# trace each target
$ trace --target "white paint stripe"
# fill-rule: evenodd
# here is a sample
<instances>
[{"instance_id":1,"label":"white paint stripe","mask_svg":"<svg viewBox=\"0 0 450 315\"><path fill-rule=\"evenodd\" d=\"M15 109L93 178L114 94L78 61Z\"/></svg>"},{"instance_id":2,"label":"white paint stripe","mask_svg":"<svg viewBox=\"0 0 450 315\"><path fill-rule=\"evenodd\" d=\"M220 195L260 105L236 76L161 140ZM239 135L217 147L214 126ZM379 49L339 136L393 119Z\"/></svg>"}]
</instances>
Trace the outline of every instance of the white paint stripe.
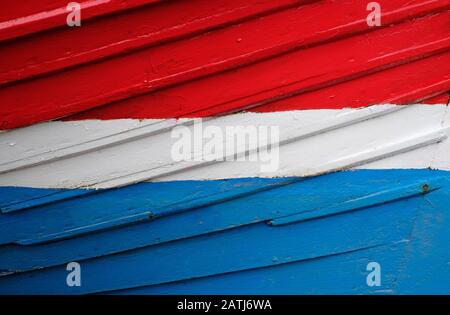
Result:
<instances>
[{"instance_id":1,"label":"white paint stripe","mask_svg":"<svg viewBox=\"0 0 450 315\"><path fill-rule=\"evenodd\" d=\"M159 181L245 177L310 176L345 168L436 168L450 170L450 142L447 138L449 131L449 117L446 105L412 105L406 106L379 105L358 109L328 110L313 110L267 113L243 113L204 120L203 127L215 126L224 130L228 126L280 126L280 162L278 170L270 173L261 172L261 162L240 161L202 162L174 162L170 154L172 146L177 140L170 137L171 128L182 123L192 129L192 120L135 120L127 119L102 121L52 122L6 132L0 134L0 186L18 186L64 188L84 187L89 188L103 188L121 186L136 182L150 180ZM241 154L258 154L247 150L241 150Z\"/></svg>"},{"instance_id":2,"label":"white paint stripe","mask_svg":"<svg viewBox=\"0 0 450 315\"><path fill-rule=\"evenodd\" d=\"M76 132L64 130L64 126L70 124L59 122L59 127L63 128L61 136L69 136L65 139L56 139L61 135L51 136L51 141L55 141L54 145L46 143L43 147L37 148L38 152L32 149L21 156L8 155L10 159L3 163L0 163L0 173L9 172L22 168L36 166L41 164L48 163L61 159L82 154L120 144L120 143L133 141L140 138L150 136L167 131L178 125L187 124L191 121L186 121L182 122L175 119L138 121L129 119L121 121L113 126L117 128L109 129L104 125L104 121L83 121L76 125L84 125L85 130L90 130L86 125L92 124L92 132L87 133L85 137L76 137ZM35 144L29 142L30 147L34 148ZM49 128L53 127L54 122L51 122Z\"/></svg>"}]
</instances>

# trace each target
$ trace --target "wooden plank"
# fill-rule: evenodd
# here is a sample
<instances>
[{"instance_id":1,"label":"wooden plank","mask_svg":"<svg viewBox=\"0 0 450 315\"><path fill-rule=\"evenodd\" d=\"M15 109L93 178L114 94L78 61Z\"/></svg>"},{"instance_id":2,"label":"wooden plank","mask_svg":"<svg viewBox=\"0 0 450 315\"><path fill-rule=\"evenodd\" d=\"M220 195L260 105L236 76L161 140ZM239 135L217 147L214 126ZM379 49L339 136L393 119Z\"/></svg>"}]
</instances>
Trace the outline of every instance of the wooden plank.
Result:
<instances>
[{"instance_id":1,"label":"wooden plank","mask_svg":"<svg viewBox=\"0 0 450 315\"><path fill-rule=\"evenodd\" d=\"M146 199L156 198L161 203L156 192L164 189L165 194L173 194L174 197L181 196L180 190L189 194L188 187L200 187L205 191L218 193L222 188L249 185L264 184L271 188L213 204L205 204L203 207L190 203L191 210L165 216L166 211L156 220L109 230L97 230L93 233L66 239L50 238L45 242L39 244L39 238L35 238L33 242L21 240L18 245L11 245L0 247L0 268L7 273L24 271L58 265L70 261L78 261L135 249L241 227L251 223L255 223L283 217L297 212L301 209L314 209L318 211L336 206L343 207L351 203L355 210L363 210L360 204L351 202L362 196L376 195L379 191L394 193L403 188L407 191L409 186L420 187L425 183L430 185L429 191L445 182L448 176L447 172L428 170L362 170L350 172L344 172L312 179L288 183L279 179L247 179L228 181L212 181L208 183L195 182L179 183L174 182L165 184L147 183L139 185L147 188ZM124 195L118 194L113 198L111 193L104 195L92 196L89 203L94 204L101 201L105 208L126 207L126 203L120 202ZM32 240L33 231L32 222L29 227L15 225L16 230L22 229L27 230L29 240ZM101 216L100 209L90 207L88 203L78 204ZM40 222L48 222L52 217L42 216ZM173 226L184 226L178 230ZM319 192L323 198L316 198ZM372 184L366 184L369 178ZM140 201L146 203L144 197ZM194 188L190 194L195 194ZM134 191L139 192L137 186ZM71 248L70 252L64 249ZM246 203L244 207L238 206ZM273 203L274 206L266 206ZM23 246L32 244L35 246Z\"/></svg>"},{"instance_id":2,"label":"wooden plank","mask_svg":"<svg viewBox=\"0 0 450 315\"><path fill-rule=\"evenodd\" d=\"M192 154L191 158L177 159L171 154L175 145L180 145L180 138L171 136L173 129L167 128L161 132L152 133L152 129L147 130L145 125L154 126L146 121L138 122L128 131L95 140L91 136L85 140L74 127L80 122L56 122L59 132L49 137L36 137L35 134L49 134L53 129L53 122L30 128L10 131L0 135L4 138L5 161L0 178L0 186L22 186L29 187L98 189L119 187L147 180L158 181L255 177L274 177L311 176L353 167L376 168L427 168L450 169L449 160L445 152L450 144L447 140L449 124L446 105L420 105L401 106L395 105L377 105L361 109L293 111L266 113L243 113L209 119L193 124L181 126L185 134L198 135L195 146L183 148ZM230 127L250 127L256 124L279 131L279 139L269 138L268 132L261 132L243 147L236 147L231 137L225 137ZM211 155L200 143L206 144L202 133L211 126L218 129L223 137L215 144L216 149L222 148L220 156ZM265 146L265 138L278 145L266 158L261 158L255 148ZM105 135L101 130L111 126L111 121L96 121L86 125L94 132ZM41 154L30 154L29 149L36 146L46 148ZM77 139L78 143L67 148L58 144L65 144L66 139ZM244 159L228 158L232 153L239 154ZM404 121L400 126L397 121Z\"/></svg>"},{"instance_id":3,"label":"wooden plank","mask_svg":"<svg viewBox=\"0 0 450 315\"><path fill-rule=\"evenodd\" d=\"M3 122L0 128L9 129L45 120L61 117L115 101L129 99L122 104L116 103L113 107L123 106L129 112L135 112L133 103L146 104L148 118L186 115L191 113L204 114L205 106L212 108L223 103L229 104L222 112L244 108L259 100L254 95L260 93L269 86L272 91L264 99L280 94L280 90L288 90L295 87L294 82L303 82L301 75L310 77L302 85L318 87L330 81L345 80L350 76L361 75L426 56L446 49L448 45L446 22L448 18L448 12L396 25L397 31L393 33L392 28L384 28L366 35L358 36L304 50L298 50L283 56L279 54L293 49L369 30L365 19L367 11L363 8L355 8L353 3L345 5L332 2L326 5L307 5L300 10L290 9L221 30L214 31L192 39L145 50L50 76L5 87L0 90L0 98L5 105L0 112ZM404 0L386 2L386 10L392 5L391 11L386 12L385 25L399 22L411 17L443 9L436 6L436 2L419 5L404 6ZM129 98L174 84L213 74L217 75L181 85L175 95L165 96L171 89L145 95L141 98ZM340 67L330 71L330 63L316 64L324 58L341 63ZM319 19L320 23L311 23L303 17L315 18L327 16L328 11L333 13L333 19ZM238 73L229 69L277 56L276 58L241 68ZM232 82L253 81L251 85L233 86L227 81L234 75ZM292 33L282 37L287 21L293 22ZM253 36L254 29L261 29L262 38ZM154 106L147 98L156 98L159 105ZM377 57L387 47L390 52ZM328 77L316 73L320 71L328 73ZM329 51L335 52L333 58L329 59ZM199 105L185 105L187 100ZM356 13L356 19L345 10ZM209 44L213 42L224 43L219 46ZM354 59L347 57L354 52ZM213 84L214 89L204 88ZM118 117L122 110L115 110ZM240 100L236 105L229 103ZM225 70L231 70L225 73L219 73ZM201 95L208 91L210 95ZM166 113L160 113L164 107ZM360 43L367 43L363 48ZM421 41L416 44L413 40Z\"/></svg>"},{"instance_id":4,"label":"wooden plank","mask_svg":"<svg viewBox=\"0 0 450 315\"><path fill-rule=\"evenodd\" d=\"M178 40L217 28L236 23L242 20L249 19L291 6L306 2L302 0L284 0L280 1L256 0L249 1L239 0L232 1L220 0L213 1L201 0L191 1L164 1L154 5L141 7L135 10L87 21L83 21L82 27L74 29L64 28L59 28L51 32L40 33L3 44L0 53L0 58L8 58L8 63L1 64L0 73L0 84L25 79L36 76L117 55L170 41ZM158 55L154 53L151 57L153 63L158 63Z\"/></svg>"},{"instance_id":5,"label":"wooden plank","mask_svg":"<svg viewBox=\"0 0 450 315\"><path fill-rule=\"evenodd\" d=\"M67 272L64 265L0 278L0 294L27 293L43 294L60 293L91 293L165 283L271 266L281 264L314 259L397 242L406 239L417 216L417 211L429 205L423 197L401 200L395 204L395 211L392 205L386 205L364 211L359 211L349 215L336 216L332 218L317 220L275 228L264 223L254 224L248 226L230 230L225 233L217 233L164 244L159 246L152 246L129 252L87 260L82 264L83 276L88 280L79 287L68 287L63 280Z\"/></svg>"},{"instance_id":6,"label":"wooden plank","mask_svg":"<svg viewBox=\"0 0 450 315\"><path fill-rule=\"evenodd\" d=\"M273 100L267 100L261 105L248 110L254 112L266 112L326 108L348 107L355 108L376 104L388 103L399 104L423 103L428 104L446 104L446 91L450 91L450 83L449 68L444 65L449 54L445 53L370 74L348 81L306 92L299 91L291 94L287 94ZM437 94L443 94L442 98L433 98Z\"/></svg>"},{"instance_id":7,"label":"wooden plank","mask_svg":"<svg viewBox=\"0 0 450 315\"><path fill-rule=\"evenodd\" d=\"M9 40L18 37L39 32L60 26L66 26L67 8L68 1L62 0L33 0L29 0L25 2L13 2L5 5L0 16L0 41ZM161 1L162 0L129 0L125 1L115 0L86 0L84 1L79 1L81 7L83 19L88 19L136 7Z\"/></svg>"},{"instance_id":8,"label":"wooden plank","mask_svg":"<svg viewBox=\"0 0 450 315\"><path fill-rule=\"evenodd\" d=\"M406 99L414 99L413 93L424 96L431 91L435 91L430 85L441 84L440 89L448 88L448 53L442 53L448 50L450 41L446 25L450 13L444 13L397 25L393 27L294 52L232 71L225 72L160 91L121 101L75 115L71 119L161 118L176 117L204 117L248 109L293 95L316 90L319 95L320 90L329 86L359 78L381 71L380 77L388 69L417 60L435 57L424 64L419 64L416 70L424 75L415 76L414 66L399 69L401 76L396 73L388 77L393 81L397 80L404 81L410 78L416 87ZM362 85L361 90L373 88L366 97L360 92L361 102L352 101L357 107L369 105L376 97L372 94L378 95L380 100L401 99L405 88L397 83L391 95L384 93L382 80L378 79L379 85ZM345 108L347 103L352 103L351 93L348 98L341 98L334 102L324 102L325 108ZM309 102L310 108L321 108L322 95L317 101ZM296 109L307 109L300 104ZM426 90L419 93L423 86Z\"/></svg>"},{"instance_id":9,"label":"wooden plank","mask_svg":"<svg viewBox=\"0 0 450 315\"><path fill-rule=\"evenodd\" d=\"M391 187L385 190L379 190L363 196L359 196L339 204L335 204L330 206L312 209L303 209L300 212L293 215L274 219L268 223L274 226L278 226L315 219L326 217L347 212L358 210L365 208L378 206L384 204L406 198L411 198L415 196L424 195L430 192L442 188L442 179L426 181L419 184L412 184L403 186L397 185L393 188Z\"/></svg>"}]
</instances>

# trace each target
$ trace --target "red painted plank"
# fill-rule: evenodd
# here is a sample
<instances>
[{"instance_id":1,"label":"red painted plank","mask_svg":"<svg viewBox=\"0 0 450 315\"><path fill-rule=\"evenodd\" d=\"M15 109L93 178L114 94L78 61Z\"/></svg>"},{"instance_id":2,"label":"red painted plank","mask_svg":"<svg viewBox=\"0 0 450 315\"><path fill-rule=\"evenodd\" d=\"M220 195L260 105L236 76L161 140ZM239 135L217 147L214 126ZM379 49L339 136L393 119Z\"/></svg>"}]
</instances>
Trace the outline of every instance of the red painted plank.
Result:
<instances>
[{"instance_id":1,"label":"red painted plank","mask_svg":"<svg viewBox=\"0 0 450 315\"><path fill-rule=\"evenodd\" d=\"M448 103L444 100L442 92L450 89L450 73L448 65L450 64L450 52L439 55L435 55L425 59L402 65L328 87L292 96L250 109L256 112L269 112L308 109L329 109L349 107L354 108L384 103L405 104L419 102L426 99L427 104L440 103ZM434 96L440 94L440 98L429 98Z\"/></svg>"},{"instance_id":2,"label":"red painted plank","mask_svg":"<svg viewBox=\"0 0 450 315\"><path fill-rule=\"evenodd\" d=\"M448 91L444 93L439 94L429 98L426 98L423 102L423 103L430 104L449 104L450 98L450 88L448 88Z\"/></svg>"},{"instance_id":3,"label":"red painted plank","mask_svg":"<svg viewBox=\"0 0 450 315\"><path fill-rule=\"evenodd\" d=\"M158 89L165 86L204 76L274 56L291 49L352 34L357 30L369 31L365 19L367 12L364 6L355 11L355 3L322 2L322 5L314 4L297 9L292 9L205 34L186 41L166 45L79 68L47 77L10 86L0 90L0 98L4 105L0 110L3 123L2 128L13 128L45 120L56 118ZM366 37L354 36L346 40L295 52L252 66L240 69L238 75L233 71L216 76L210 81L182 85L181 90L175 93L168 91L144 97L150 99L160 99L156 102L165 106L146 106L145 114L140 110L131 110L140 115L165 117L185 115L207 108L217 108L218 112L238 109L273 96L297 81L297 86L288 87L298 89L305 85L311 87L332 80L343 80L345 76L372 71L390 64L405 62L412 58L422 58L424 54L434 53L448 47L448 12L439 15L390 28L377 30ZM385 9L391 5L392 11L387 11L384 21L385 25L414 14L428 12L430 6L435 10L437 1L429 1L421 6L416 2L400 0L386 2ZM124 102L126 110L111 106L112 116L122 116L132 108L143 107L138 103L141 98ZM269 94L248 97L265 90ZM378 56L382 51L390 51L390 55ZM232 87L232 91L222 93L218 91ZM330 54L336 50L339 52L330 59ZM361 56L352 61L352 54ZM365 41L370 42L369 48L365 48ZM336 58L340 59L341 65L337 64ZM253 84L241 84L246 81ZM221 109L218 104L225 104Z\"/></svg>"},{"instance_id":4,"label":"red painted plank","mask_svg":"<svg viewBox=\"0 0 450 315\"><path fill-rule=\"evenodd\" d=\"M0 41L6 40L46 30L60 26L66 25L66 18L68 14L67 4L72 1L60 0L29 0L25 1L10 1L6 4L2 4L2 8L0 16ZM161 1L160 0L80 0L75 2L79 3L81 7L81 14L83 21L92 18L136 7Z\"/></svg>"},{"instance_id":5,"label":"red painted plank","mask_svg":"<svg viewBox=\"0 0 450 315\"><path fill-rule=\"evenodd\" d=\"M449 11L437 15L429 16L373 32L352 37L303 50L300 50L242 68L222 73L153 93L115 103L77 115L73 119L147 118L188 117L215 115L252 107L293 94L319 89L342 82L365 76L379 71L450 50L450 38L448 32ZM444 63L439 66L445 73L450 73L450 63ZM342 103L336 105L336 108L342 107Z\"/></svg>"},{"instance_id":6,"label":"red painted plank","mask_svg":"<svg viewBox=\"0 0 450 315\"><path fill-rule=\"evenodd\" d=\"M18 18L36 14L37 13L42 12L49 11L53 9L67 5L68 1L64 0L39 0L17 1L12 1L2 0L0 3L2 6L2 10L0 10L0 22L17 19Z\"/></svg>"},{"instance_id":7,"label":"red painted plank","mask_svg":"<svg viewBox=\"0 0 450 315\"><path fill-rule=\"evenodd\" d=\"M59 28L51 32L40 33L35 36L24 37L0 46L0 60L8 60L0 63L0 84L43 74L111 56L145 46L150 46L205 31L252 17L278 10L307 1L303 0L281 0L277 1L269 0L192 0L188 1L167 1L157 4L140 8L121 14L88 21L79 28ZM167 53L168 48L160 53ZM158 58L153 62L158 65ZM153 60L158 57L152 56Z\"/></svg>"},{"instance_id":8,"label":"red painted plank","mask_svg":"<svg viewBox=\"0 0 450 315\"><path fill-rule=\"evenodd\" d=\"M48 11L62 6L69 2L62 0L39 0L19 1L15 1L1 0L0 2L2 9L0 12L0 22L11 20L21 17L35 14L38 12Z\"/></svg>"}]
</instances>

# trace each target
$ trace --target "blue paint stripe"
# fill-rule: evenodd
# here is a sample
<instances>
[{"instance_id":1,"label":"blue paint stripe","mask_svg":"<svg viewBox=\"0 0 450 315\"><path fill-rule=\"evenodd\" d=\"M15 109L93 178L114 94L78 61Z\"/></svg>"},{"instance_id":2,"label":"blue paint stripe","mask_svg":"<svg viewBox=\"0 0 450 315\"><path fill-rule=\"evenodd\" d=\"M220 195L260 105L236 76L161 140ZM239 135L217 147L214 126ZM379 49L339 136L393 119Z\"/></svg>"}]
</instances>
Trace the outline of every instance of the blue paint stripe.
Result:
<instances>
[{"instance_id":1,"label":"blue paint stripe","mask_svg":"<svg viewBox=\"0 0 450 315\"><path fill-rule=\"evenodd\" d=\"M95 193L100 192L99 190L77 189L51 189L46 193L40 191L32 197L28 198L24 197L31 194L27 191L30 189L35 190L34 188L10 187L1 187L10 191L12 190L18 201L13 202L5 204L0 207L0 212L7 213L21 210L25 210L50 204L66 200L73 198L87 195Z\"/></svg>"},{"instance_id":2,"label":"blue paint stripe","mask_svg":"<svg viewBox=\"0 0 450 315\"><path fill-rule=\"evenodd\" d=\"M240 197L236 202L248 202L260 205L258 198L277 198L281 204L288 204L283 208L278 210L277 216L289 215L299 211L299 207L306 209L331 205L392 187L414 184L421 185L426 181L437 176L444 177L448 176L448 172L424 170L394 170L390 171L371 171L343 172L319 177L299 183L292 179L241 179L218 181L192 181L161 183L143 183L90 196L86 198L77 198L64 202L41 207L36 210L0 215L0 224L3 228L0 234L0 243L9 243L30 244L80 235L89 231L97 231L125 223L135 222L139 222L151 215L158 217L225 202ZM371 185L367 185L366 178L371 178ZM250 199L242 199L253 195ZM265 193L264 190L274 191Z\"/></svg>"},{"instance_id":3,"label":"blue paint stripe","mask_svg":"<svg viewBox=\"0 0 450 315\"><path fill-rule=\"evenodd\" d=\"M60 202L55 202L24 211L0 214L0 224L3 228L0 238L0 244L14 243L25 244L32 244L65 238L140 221L168 215L218 203L287 184L297 180L292 178L262 179L236 179L216 181L184 181L160 183L141 183L120 188L104 190L97 193L64 200ZM29 188L17 187L16 196L22 191L26 194ZM11 187L1 187L0 194L4 188L6 192L10 191Z\"/></svg>"},{"instance_id":4,"label":"blue paint stripe","mask_svg":"<svg viewBox=\"0 0 450 315\"><path fill-rule=\"evenodd\" d=\"M267 184L259 187L255 193L225 200L202 207L195 207L189 211L175 212L152 221L33 246L11 245L0 246L0 269L7 271L27 270L42 267L47 268L42 270L0 277L0 290L8 294L8 288L17 293L31 292L35 286L41 286L43 282L50 281L39 293L76 293L99 292L159 284L169 281L184 281L189 278L206 277L227 272L240 272L253 268L264 268L278 264L315 258L410 239L411 226L421 220L430 222L430 218L438 218L440 233L429 235L428 225L422 225L420 239L428 244L431 253L440 253L439 257L432 261L437 267L446 265L450 255L442 247L449 242L450 226L446 209L449 199L448 172L427 170L398 170L376 171L371 170L342 172L304 180L294 180L287 184L284 179L242 179L229 181L145 183L123 188L114 192L122 192L126 188L130 190L127 200L114 199L121 205L114 210L124 210L135 201L133 190L141 201L151 200L155 204L171 194L181 200L186 198L198 188L211 188L219 197L224 184L226 189L237 186L253 186L255 182ZM400 187L415 187L424 183L439 184L440 188L426 195L412 194L394 202L379 204L334 216L283 226L271 227L264 222L309 208L319 210L378 191L396 191ZM62 265L70 261L80 261L87 269L87 276L95 283L79 291L62 288L56 284L66 272ZM64 212L59 212L59 216L44 216L44 210L40 209L0 215L6 217L17 217L9 223L18 226L25 223L20 219L29 213L39 214L50 222L60 220ZM90 196L91 211L106 205L114 207L113 199L95 199L104 193ZM109 280L103 278L123 273L120 279ZM309 247L297 243L303 240L313 240ZM80 212L73 212L70 219L78 221ZM140 264L146 265L152 273L144 268ZM260 189L269 185L272 189ZM103 268L108 271L106 275L102 273ZM430 243L436 235L440 236Z\"/></svg>"},{"instance_id":5,"label":"blue paint stripe","mask_svg":"<svg viewBox=\"0 0 450 315\"><path fill-rule=\"evenodd\" d=\"M344 172L282 186L276 185L273 189L247 195L240 198L217 203L149 221L113 229L98 230L94 233L32 246L10 245L0 247L0 269L17 271L52 266L69 261L96 257L133 249L228 229L252 223L282 218L287 215L301 211L308 213L323 213L323 209L345 209L350 212L349 202L354 209L364 207L364 198L360 196L373 196L374 192L383 192L382 197L392 191L398 192L399 187L406 187L406 193L413 186L413 197L417 189L421 191L423 183L429 183L431 189L441 183L448 173L427 171L421 172L392 171L388 172L357 171L359 172ZM25 220L17 219L10 228L14 233L31 237L36 237L33 217L29 217ZM92 204L103 206L99 209L85 206L92 216L100 212L107 206L106 210L118 205L114 201L101 203L94 200ZM51 216L47 218L48 224L60 220L58 227L65 223L64 218ZM206 186L217 192L213 185L221 182L215 181ZM144 211L141 220L145 220L149 214ZM246 186L250 186L248 180L241 180ZM70 218L72 222L76 220L75 212ZM91 225L97 228L102 228L102 226ZM45 218L41 216L41 225ZM2 238L11 238L10 234ZM273 181L265 179L265 183ZM154 184L146 183L146 187ZM69 246L71 251L65 251Z\"/></svg>"},{"instance_id":6,"label":"blue paint stripe","mask_svg":"<svg viewBox=\"0 0 450 315\"><path fill-rule=\"evenodd\" d=\"M393 202L400 199L409 198L423 194L426 194L439 189L446 184L448 180L444 177L437 177L404 185L402 184L395 187L389 187L386 189L378 189L371 193L333 205L311 209L303 209L296 214L288 216L273 219L269 223L272 225L277 226L297 222L319 218L327 216L334 215L363 208L371 207L386 203Z\"/></svg>"},{"instance_id":7,"label":"blue paint stripe","mask_svg":"<svg viewBox=\"0 0 450 315\"><path fill-rule=\"evenodd\" d=\"M0 278L0 294L29 293L45 294L60 293L66 294L77 293L92 293L165 283L246 270L340 254L370 247L387 245L407 239L418 211L427 204L424 200L417 197L397 202L395 206L387 205L373 209L337 216L278 227L273 227L262 222L220 232L162 244L87 260L81 263L85 281L81 287L67 287L64 280L67 273L64 265Z\"/></svg>"},{"instance_id":8,"label":"blue paint stripe","mask_svg":"<svg viewBox=\"0 0 450 315\"><path fill-rule=\"evenodd\" d=\"M407 244L400 243L394 245L374 247L336 255L331 255L315 259L270 266L265 268L252 269L235 273L218 275L151 286L146 286L110 292L107 294L124 295L130 294L135 295L199 295L204 294L217 295L255 295L328 294L396 294L404 292L398 290L398 275ZM382 267L382 282L380 287L370 287L366 284L367 268L368 262L378 261ZM448 292L448 290L438 290L434 288L428 292L438 294ZM412 288L413 292L425 292L419 290L417 286Z\"/></svg>"},{"instance_id":9,"label":"blue paint stripe","mask_svg":"<svg viewBox=\"0 0 450 315\"><path fill-rule=\"evenodd\" d=\"M10 205L20 203L26 200L31 200L51 195L65 190L61 189L36 188L11 187L0 187L0 205L1 209Z\"/></svg>"}]
</instances>

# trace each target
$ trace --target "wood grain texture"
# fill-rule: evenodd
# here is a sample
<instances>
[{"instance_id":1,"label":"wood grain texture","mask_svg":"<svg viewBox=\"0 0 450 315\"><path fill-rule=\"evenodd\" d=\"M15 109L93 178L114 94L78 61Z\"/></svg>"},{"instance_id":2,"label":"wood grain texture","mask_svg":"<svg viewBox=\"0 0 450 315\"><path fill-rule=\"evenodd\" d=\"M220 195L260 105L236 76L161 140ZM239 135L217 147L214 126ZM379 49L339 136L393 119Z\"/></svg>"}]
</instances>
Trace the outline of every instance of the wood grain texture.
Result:
<instances>
[{"instance_id":1,"label":"wood grain texture","mask_svg":"<svg viewBox=\"0 0 450 315\"><path fill-rule=\"evenodd\" d=\"M142 181L201 180L252 177L271 177L312 176L349 168L425 168L450 169L449 159L446 153L450 144L448 140L449 128L448 107L443 104L430 106L418 104L405 106L395 105L378 105L357 109L290 111L263 113L241 113L202 120L199 135L200 122L195 120L125 120L52 122L2 133L0 139L2 149L0 171L0 186L20 186L42 188L73 188L96 189L119 187ZM267 133L261 133L244 147L237 147L232 138L222 138L218 144L223 149L220 157L216 156L210 162L208 152L202 149L207 141L202 132L212 127L219 129L222 135L226 135L228 126L252 127L256 125L279 129L279 139L268 138L270 143L278 144L278 148L266 160L260 159L256 148L265 146L260 137L268 137ZM172 132L181 128L192 137L198 133L201 143L184 149L192 155L191 159L176 160L171 152L180 139ZM52 195L50 199L36 199L29 205L50 202L55 198L72 198L72 192ZM228 152L248 157L243 159L228 158ZM263 169L270 164L274 166L269 170Z\"/></svg>"},{"instance_id":2,"label":"wood grain texture","mask_svg":"<svg viewBox=\"0 0 450 315\"><path fill-rule=\"evenodd\" d=\"M325 89L323 95L320 91L326 87L368 76L380 72L379 77L386 73L387 80L412 81L417 88L411 89L406 97L405 85L398 83L392 86L391 91L383 89L388 83L381 79L371 84L370 78L354 84L357 88L347 98L328 101L322 106L326 108L341 108L353 103L356 107L370 105L374 100L374 93L380 101L387 100L408 102L426 97L433 93L449 90L448 45L448 12L404 23L388 28L293 52L231 71L225 72L148 94L118 102L76 115L72 119L158 118L179 117L202 117L238 111L255 107L294 95L315 91L321 96L307 104L313 108L322 108L321 102L325 96L330 96ZM417 75L413 69L416 65L413 61L419 61L426 58L428 65L417 65ZM294 101L290 109L308 109L300 103L297 108ZM410 68L393 69L410 63ZM428 72L431 68L440 73ZM277 111L278 107L273 107L271 111ZM346 88L341 93L345 95ZM340 89L340 85L335 88Z\"/></svg>"},{"instance_id":3,"label":"wood grain texture","mask_svg":"<svg viewBox=\"0 0 450 315\"><path fill-rule=\"evenodd\" d=\"M103 44L86 39L86 43L101 49L94 51L83 44L76 46L87 51L66 55L67 45L41 53L42 57L26 55L41 50L16 48L22 53L14 53L15 42L5 43L5 60L12 59L2 67L3 82L11 81L0 89L2 129L9 129L66 116L95 108L99 109L73 118L75 119L98 118L158 118L215 115L249 108L293 94L321 88L428 57L444 53L448 50L448 1L416 1L396 0L383 3L383 28L369 28L366 22L367 11L364 3L330 1L307 3L282 2L275 8L265 2L241 9L238 1L231 5L229 15L219 15L205 24L193 24L179 30L188 37L174 37L172 41L127 52L126 40L109 39L110 43ZM17 81L17 75L32 76L58 69L58 72L24 81ZM449 86L442 86L432 93L444 92ZM121 52L115 57L104 59L107 55ZM160 40L171 34L162 31ZM144 30L151 42L151 30ZM111 53L107 52L100 47L111 47ZM169 30L176 25L161 25ZM424 92L418 98L431 96ZM115 49L113 42L121 43ZM215 9L222 13L223 6ZM211 31L195 35L210 28ZM209 1L205 9L213 5ZM436 77L436 81L442 82L442 78ZM78 30L63 30L67 33Z\"/></svg>"},{"instance_id":4,"label":"wood grain texture","mask_svg":"<svg viewBox=\"0 0 450 315\"><path fill-rule=\"evenodd\" d=\"M0 15L0 41L13 39L18 37L43 31L61 26L66 26L66 18L68 13L66 9L67 5L70 1L60 0L31 0L24 2L14 2L4 7ZM79 1L84 19L88 19L136 7L161 1L162 0L128 0L124 1L116 0L86 0Z\"/></svg>"},{"instance_id":5,"label":"wood grain texture","mask_svg":"<svg viewBox=\"0 0 450 315\"><path fill-rule=\"evenodd\" d=\"M83 16L83 27L68 30L66 26L44 34L38 34L7 43L2 45L1 56L8 56L8 62L1 66L0 84L25 79L89 62L96 61L116 55L152 46L160 45L166 42L181 40L197 34L249 19L304 2L297 0L269 1L265 0L241 1L215 1L196 0L192 1L163 1L155 5L141 7L124 13L85 21ZM153 54L152 59L158 56ZM152 51L161 49L153 48Z\"/></svg>"},{"instance_id":6,"label":"wood grain texture","mask_svg":"<svg viewBox=\"0 0 450 315\"><path fill-rule=\"evenodd\" d=\"M417 274L408 273L415 270L415 262L404 262L405 252L417 253L425 246L431 246L433 252L444 252L447 217L442 211L445 204L448 172L427 170L362 171L337 173L277 187L195 210L175 214L148 222L95 234L43 244L38 247L7 246L1 247L0 255L9 266L19 269L36 264L44 266L58 265L26 273L5 274L0 280L1 293L65 294L103 292L120 289L138 288L129 292L178 292L178 287L191 288L192 292L227 292L227 281L235 282L237 278L246 279L248 273L260 272L253 280L265 281L277 270L297 266L301 275L312 263L311 268L322 269L321 261L339 256L348 261L354 273L338 273L346 280L335 288L319 283L312 287L321 292L364 292L374 290L365 285L365 275L354 271L366 266L357 264L355 258L358 252L366 253L364 258L379 261L385 267L383 289L402 293L408 283L413 283L408 292L423 292L432 278L425 279L425 284L419 282L425 273L416 270ZM266 223L267 219L286 215L288 210L298 211L299 202L304 210L310 207L319 211L329 202L344 202L372 192L416 184L420 187L429 182L434 187L433 180L443 176L443 181L437 186L443 188L371 207L355 208L353 212L282 226L271 226ZM60 281L67 273L62 262L79 256L84 276L91 281L80 287L68 287ZM261 286L261 292L297 292L304 289L305 282L301 281L288 287ZM448 252L440 258L422 257L421 262L433 261L437 265L448 256ZM16 233L33 233L28 228L17 225ZM166 229L165 225L174 226L175 222L182 222L183 229ZM196 285L204 281L217 284L202 289ZM444 287L435 286L433 292L444 292ZM327 266L337 272L340 264ZM438 213L442 214L439 220L429 219ZM26 224L27 220L14 220L18 225ZM165 237L178 237L182 236L174 242ZM319 191L324 195L319 201L316 197ZM373 256L369 254L372 248L378 248ZM362 282L361 286L351 287L357 281ZM290 281L284 275L278 281ZM244 286L241 292L247 292L251 288ZM25 213L12 215L25 218ZM347 183L343 187L332 183ZM390 276L399 280L389 282ZM56 219L50 214L46 220ZM111 250L120 252L110 256ZM128 245L136 250L125 250ZM155 187L155 194L162 189ZM404 279L405 272L411 276ZM31 261L19 257L30 257ZM436 207L429 207L429 201ZM219 260L220 264L210 263ZM175 189L174 193L183 195Z\"/></svg>"},{"instance_id":7,"label":"wood grain texture","mask_svg":"<svg viewBox=\"0 0 450 315\"><path fill-rule=\"evenodd\" d=\"M450 0L381 0L382 27L368 27L366 2L327 0L215 0L96 0L82 1L82 27L66 27L66 3L61 0L16 1L0 13L0 294L319 294L449 294L450 194L450 118L448 105L450 85ZM203 127L268 126L280 128L278 169L264 173L261 160L225 160L231 155L225 150L219 160L175 161L171 154L175 128L193 131L201 116ZM82 287L66 286L66 264L75 261L81 264ZM376 261L382 267L382 286L366 286L367 263ZM237 155L254 157L263 144L238 147ZM202 150L193 149L193 156L202 156Z\"/></svg>"}]
</instances>

